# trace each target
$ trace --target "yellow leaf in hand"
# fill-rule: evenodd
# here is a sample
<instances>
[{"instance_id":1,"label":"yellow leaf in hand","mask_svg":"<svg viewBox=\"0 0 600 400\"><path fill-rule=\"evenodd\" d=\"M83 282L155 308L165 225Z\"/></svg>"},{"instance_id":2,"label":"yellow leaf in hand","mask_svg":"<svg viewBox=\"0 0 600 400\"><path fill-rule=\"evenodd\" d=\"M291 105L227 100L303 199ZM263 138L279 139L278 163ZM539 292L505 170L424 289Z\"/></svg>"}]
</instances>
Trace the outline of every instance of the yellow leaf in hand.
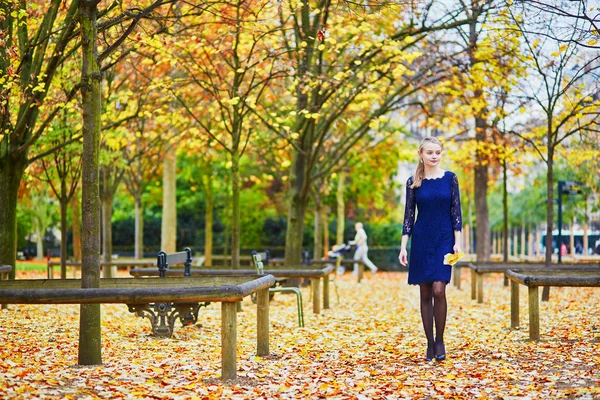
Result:
<instances>
[{"instance_id":1,"label":"yellow leaf in hand","mask_svg":"<svg viewBox=\"0 0 600 400\"><path fill-rule=\"evenodd\" d=\"M444 264L447 265L453 265L461 259L465 255L463 252L459 252L454 254L453 253L449 253L444 256Z\"/></svg>"}]
</instances>

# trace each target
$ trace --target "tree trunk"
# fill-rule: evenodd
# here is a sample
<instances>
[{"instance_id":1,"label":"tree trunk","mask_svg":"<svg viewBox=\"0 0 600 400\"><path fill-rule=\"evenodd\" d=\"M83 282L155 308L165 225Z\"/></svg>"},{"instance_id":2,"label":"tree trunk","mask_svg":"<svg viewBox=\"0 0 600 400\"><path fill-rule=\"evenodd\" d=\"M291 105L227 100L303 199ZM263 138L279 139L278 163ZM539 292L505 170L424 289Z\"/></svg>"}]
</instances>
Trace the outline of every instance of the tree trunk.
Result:
<instances>
[{"instance_id":1,"label":"tree trunk","mask_svg":"<svg viewBox=\"0 0 600 400\"><path fill-rule=\"evenodd\" d=\"M43 237L44 239L45 233L45 228L43 223L41 219L34 224L36 233L38 239L36 243L36 250L37 254L36 256L36 260L40 261L44 260Z\"/></svg>"},{"instance_id":2,"label":"tree trunk","mask_svg":"<svg viewBox=\"0 0 600 400\"><path fill-rule=\"evenodd\" d=\"M321 246L322 242L321 235L321 206L322 208L321 200L321 196L317 189L314 198L314 233L313 231L314 240L313 259L320 259L322 256L322 251Z\"/></svg>"},{"instance_id":3,"label":"tree trunk","mask_svg":"<svg viewBox=\"0 0 600 400\"><path fill-rule=\"evenodd\" d=\"M16 217L18 190L23 173L27 165L27 152L21 153L16 157L12 156L11 148L9 150L9 138L7 134L0 141L0 245L0 265L10 265L14 267L10 273L10 279L15 279L16 241Z\"/></svg>"},{"instance_id":4,"label":"tree trunk","mask_svg":"<svg viewBox=\"0 0 600 400\"><path fill-rule=\"evenodd\" d=\"M491 248L489 218L489 214L487 202L487 197L489 173L488 168L488 156L486 151L478 146L475 156L474 177L474 189L476 221L476 254L478 262L485 262L490 260ZM480 61L477 56L479 28L479 23L478 19L481 14L482 9L477 2L471 2L471 8L472 18L469 27L469 46L468 50L469 54L470 68L473 69ZM487 142L487 123L485 117L485 110L474 110L475 114L475 138L478 145L484 146ZM473 98L479 100L483 96L483 92L480 88L476 87Z\"/></svg>"},{"instance_id":5,"label":"tree trunk","mask_svg":"<svg viewBox=\"0 0 600 400\"><path fill-rule=\"evenodd\" d=\"M66 273L67 249L67 231L68 229L67 220L68 198L65 197L60 198L61 229L60 259L61 265L61 279L67 279Z\"/></svg>"},{"instance_id":6,"label":"tree trunk","mask_svg":"<svg viewBox=\"0 0 600 400\"><path fill-rule=\"evenodd\" d=\"M533 248L534 236L533 225L530 223L528 227L527 242L527 255L531 258L534 254Z\"/></svg>"},{"instance_id":7,"label":"tree trunk","mask_svg":"<svg viewBox=\"0 0 600 400\"><path fill-rule=\"evenodd\" d=\"M336 194L337 210L337 215L336 238L336 244L340 245L344 243L345 216L344 188L345 178L345 172L340 172L339 177L338 185Z\"/></svg>"},{"instance_id":8,"label":"tree trunk","mask_svg":"<svg viewBox=\"0 0 600 400\"><path fill-rule=\"evenodd\" d=\"M589 247L588 228L588 221L587 223L588 218L587 213L587 209L584 217L585 221L583 225L583 255L587 256L589 251Z\"/></svg>"},{"instance_id":9,"label":"tree trunk","mask_svg":"<svg viewBox=\"0 0 600 400\"><path fill-rule=\"evenodd\" d=\"M521 227L521 237L520 244L521 248L520 249L520 253L521 257L524 257L526 254L526 231L525 222L523 219Z\"/></svg>"},{"instance_id":10,"label":"tree trunk","mask_svg":"<svg viewBox=\"0 0 600 400\"><path fill-rule=\"evenodd\" d=\"M99 158L101 119L102 108L101 103L101 73L97 59L98 55L97 44L97 1L79 0L80 25L82 41L82 85L83 131L82 204L82 226L83 230L82 251L82 288L98 288L100 283L100 209L99 186ZM83 365L102 364L101 347L101 313L100 304L86 304L81 306L80 317L80 333L78 353L78 364Z\"/></svg>"},{"instance_id":11,"label":"tree trunk","mask_svg":"<svg viewBox=\"0 0 600 400\"><path fill-rule=\"evenodd\" d=\"M225 226L224 232L223 251L223 255L227 256L228 254L229 256L230 238L230 223ZM224 264L228 266L228 261L224 259Z\"/></svg>"},{"instance_id":12,"label":"tree trunk","mask_svg":"<svg viewBox=\"0 0 600 400\"><path fill-rule=\"evenodd\" d=\"M171 147L165 154L163 176L163 204L161 234L161 250L170 253L176 252L177 226L176 193L176 147Z\"/></svg>"},{"instance_id":13,"label":"tree trunk","mask_svg":"<svg viewBox=\"0 0 600 400\"><path fill-rule=\"evenodd\" d=\"M574 230L574 218L575 217L571 216L570 225L570 236L569 240L570 246L570 255L573 257L575 254L575 249Z\"/></svg>"},{"instance_id":14,"label":"tree trunk","mask_svg":"<svg viewBox=\"0 0 600 400\"><path fill-rule=\"evenodd\" d=\"M329 241L329 210L330 212L329 206L323 206L322 209L321 219L323 228L323 257L327 258L330 244Z\"/></svg>"},{"instance_id":15,"label":"tree trunk","mask_svg":"<svg viewBox=\"0 0 600 400\"><path fill-rule=\"evenodd\" d=\"M81 218L79 198L76 193L71 199L72 222L72 226L73 254L74 261L81 261L82 257L81 246Z\"/></svg>"},{"instance_id":16,"label":"tree trunk","mask_svg":"<svg viewBox=\"0 0 600 400\"><path fill-rule=\"evenodd\" d=\"M288 214L286 235L285 258L285 263L288 265L298 265L301 261L301 254L303 241L304 219L305 206L299 193L294 193L291 198Z\"/></svg>"},{"instance_id":17,"label":"tree trunk","mask_svg":"<svg viewBox=\"0 0 600 400\"><path fill-rule=\"evenodd\" d=\"M204 188L206 200L205 221L205 237L204 254L205 258L204 265L208 266L212 266L213 238L213 220L214 204L212 186L212 176L210 172L204 174L202 178L204 182Z\"/></svg>"},{"instance_id":18,"label":"tree trunk","mask_svg":"<svg viewBox=\"0 0 600 400\"><path fill-rule=\"evenodd\" d=\"M477 262L486 262L490 260L491 247L490 242L489 209L488 211L487 196L489 175L487 157L484 151L477 150L476 157L474 180L474 191L476 215L477 226L476 227L476 236L477 238L476 247ZM486 121L482 118L478 116L475 120L476 124L476 138L477 142L482 144L486 143Z\"/></svg>"},{"instance_id":19,"label":"tree trunk","mask_svg":"<svg viewBox=\"0 0 600 400\"><path fill-rule=\"evenodd\" d=\"M547 170L547 217L546 221L547 225L545 245L546 246L545 257L545 266L549 268L552 264L552 257L553 247L552 243L553 239L553 210L554 198L553 191L554 187L553 180L553 150L551 146L548 147ZM542 301L549 301L550 287L545 286L542 291ZM551 132L550 126L548 129ZM559 252L560 250L560 243L559 245Z\"/></svg>"},{"instance_id":20,"label":"tree trunk","mask_svg":"<svg viewBox=\"0 0 600 400\"><path fill-rule=\"evenodd\" d=\"M504 245L504 237L503 239L504 234L503 233L498 231L496 234L497 236L497 249L496 253L500 255L503 251Z\"/></svg>"},{"instance_id":21,"label":"tree trunk","mask_svg":"<svg viewBox=\"0 0 600 400\"><path fill-rule=\"evenodd\" d=\"M238 269L240 266L239 256L240 258L240 181L239 160L240 156L238 152L234 151L231 155L232 166L231 170L232 176L232 207L231 230L231 265L233 269Z\"/></svg>"},{"instance_id":22,"label":"tree trunk","mask_svg":"<svg viewBox=\"0 0 600 400\"><path fill-rule=\"evenodd\" d=\"M294 154L293 167L290 175L290 186L289 207L287 223L285 253L285 263L288 265L297 265L301 263L301 258L303 239L304 220L307 198L307 192L304 187L306 162L305 156L298 152Z\"/></svg>"},{"instance_id":23,"label":"tree trunk","mask_svg":"<svg viewBox=\"0 0 600 400\"><path fill-rule=\"evenodd\" d=\"M104 193L102 201L102 253L102 262L107 263L112 261L112 195L109 193ZM107 267L102 268L102 274L104 278L115 278L116 267ZM108 190L105 185L105 190Z\"/></svg>"},{"instance_id":24,"label":"tree trunk","mask_svg":"<svg viewBox=\"0 0 600 400\"><path fill-rule=\"evenodd\" d=\"M506 235L505 244L507 251L507 260L509 259L512 254L512 249L513 247L511 229L509 228L507 228Z\"/></svg>"},{"instance_id":25,"label":"tree trunk","mask_svg":"<svg viewBox=\"0 0 600 400\"><path fill-rule=\"evenodd\" d=\"M144 212L143 206L141 198L136 198L135 201L135 249L134 258L138 260L144 258L144 239L143 235L144 231L144 220L143 216Z\"/></svg>"},{"instance_id":26,"label":"tree trunk","mask_svg":"<svg viewBox=\"0 0 600 400\"><path fill-rule=\"evenodd\" d=\"M502 204L503 202L503 236L508 238L508 203L507 180L508 180L507 175L507 168L506 161L505 157L502 161L503 171L503 199ZM503 248L503 259L504 263L508 263L508 247L505 240Z\"/></svg>"}]
</instances>

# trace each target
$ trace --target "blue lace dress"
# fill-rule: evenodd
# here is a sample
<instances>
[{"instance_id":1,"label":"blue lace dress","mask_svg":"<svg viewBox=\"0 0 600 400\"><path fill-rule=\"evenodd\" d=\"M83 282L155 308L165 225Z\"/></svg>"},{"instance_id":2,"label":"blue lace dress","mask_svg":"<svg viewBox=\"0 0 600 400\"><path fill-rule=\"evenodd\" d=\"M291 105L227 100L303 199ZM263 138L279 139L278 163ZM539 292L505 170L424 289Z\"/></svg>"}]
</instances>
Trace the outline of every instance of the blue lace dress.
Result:
<instances>
[{"instance_id":1,"label":"blue lace dress","mask_svg":"<svg viewBox=\"0 0 600 400\"><path fill-rule=\"evenodd\" d=\"M456 174L446 170L442 177L434 179L424 179L420 188L412 189L413 177L408 178L406 189L406 199L403 234L411 236L411 243L408 261L409 269L408 284L418 284L439 281L450 282L452 266L442 264L444 255L448 253L454 253L454 231L462 231L462 220L458 180ZM418 214L415 222L415 213L418 209Z\"/></svg>"}]
</instances>

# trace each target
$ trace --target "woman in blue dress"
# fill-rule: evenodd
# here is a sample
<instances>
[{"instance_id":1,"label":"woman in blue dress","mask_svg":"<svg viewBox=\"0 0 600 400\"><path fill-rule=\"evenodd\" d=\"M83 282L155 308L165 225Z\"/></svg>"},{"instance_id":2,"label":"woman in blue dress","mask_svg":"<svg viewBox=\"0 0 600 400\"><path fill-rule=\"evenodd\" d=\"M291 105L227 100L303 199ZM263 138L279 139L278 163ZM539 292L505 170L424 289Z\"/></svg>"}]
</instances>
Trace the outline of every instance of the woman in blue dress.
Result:
<instances>
[{"instance_id":1,"label":"woman in blue dress","mask_svg":"<svg viewBox=\"0 0 600 400\"><path fill-rule=\"evenodd\" d=\"M426 361L430 361L434 358L439 361L445 360L446 354L443 336L446 322L447 308L445 289L450 280L452 267L444 264L444 254L460 252L462 221L458 180L456 175L439 167L442 154L442 145L436 137L426 137L421 141L418 152L419 162L414 175L408 179L406 186L406 200L402 239L399 260L402 265L409 265L408 284L420 285L420 303L421 315L427 341ZM406 248L409 237L412 237L409 262ZM435 339L433 328L435 320ZM414 215L418 210L418 217Z\"/></svg>"}]
</instances>

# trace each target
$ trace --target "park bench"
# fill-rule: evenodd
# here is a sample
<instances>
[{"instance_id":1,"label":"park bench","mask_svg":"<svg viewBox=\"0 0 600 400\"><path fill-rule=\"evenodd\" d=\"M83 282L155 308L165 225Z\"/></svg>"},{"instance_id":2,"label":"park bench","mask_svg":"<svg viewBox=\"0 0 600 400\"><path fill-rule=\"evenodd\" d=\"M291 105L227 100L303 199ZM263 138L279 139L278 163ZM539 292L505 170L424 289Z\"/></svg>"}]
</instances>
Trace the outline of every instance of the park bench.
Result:
<instances>
[{"instance_id":1,"label":"park bench","mask_svg":"<svg viewBox=\"0 0 600 400\"><path fill-rule=\"evenodd\" d=\"M272 275L256 275L184 277L169 277L153 279L119 278L101 278L99 288L82 288L81 279L71 279L59 280L49 279L0 281L0 304L94 304L117 303L129 305L156 303L184 303L221 302L222 379L236 378L237 336L237 304L245 297L257 292L257 356L269 356L269 299L268 288L276 282Z\"/></svg>"},{"instance_id":2,"label":"park bench","mask_svg":"<svg viewBox=\"0 0 600 400\"><path fill-rule=\"evenodd\" d=\"M471 270L471 298L479 303L483 303L483 297L484 293L483 284L483 277L488 274L499 273L505 274L509 269L528 270L536 270L546 268L544 264L536 263L505 263L501 262L497 263L493 262L487 263L468 263L468 266ZM599 267L588 265L584 266L576 264L556 264L549 268L553 269L566 270L593 268L600 269ZM508 281L506 281L504 285L508 285Z\"/></svg>"},{"instance_id":3,"label":"park bench","mask_svg":"<svg viewBox=\"0 0 600 400\"><path fill-rule=\"evenodd\" d=\"M358 264L357 282L359 283L363 280L364 276L365 265L362 260L348 259L339 258L338 257L336 266L340 264L349 266L353 268L353 264ZM335 264L337 261L324 259L320 260L312 260L312 264L322 265Z\"/></svg>"},{"instance_id":4,"label":"park bench","mask_svg":"<svg viewBox=\"0 0 600 400\"><path fill-rule=\"evenodd\" d=\"M578 263L586 263L584 264L593 263L600 265L600 255L587 255L589 256L581 255L576 255L575 257L574 255L574 260Z\"/></svg>"},{"instance_id":5,"label":"park bench","mask_svg":"<svg viewBox=\"0 0 600 400\"><path fill-rule=\"evenodd\" d=\"M313 264L320 266L317 268L326 268L329 266L333 266L333 273L331 273L329 278L324 278L323 283L324 287L323 294L323 309L330 309L330 298L329 296L331 283L334 285L337 300L339 303L339 296L336 279L341 262L344 258L338 257L334 259L324 260L320 260L321 262L313 263L310 252L307 250L303 250L301 256L301 262L303 266L313 266ZM285 262L283 258L269 258L269 264L283 265ZM364 263L363 265L363 271L364 269ZM311 295L312 297L312 290Z\"/></svg>"},{"instance_id":6,"label":"park bench","mask_svg":"<svg viewBox=\"0 0 600 400\"><path fill-rule=\"evenodd\" d=\"M269 295L268 288L276 282L272 275L259 276L255 274L246 276L236 276L168 277L157 279L113 278L101 278L99 288L81 288L81 279L29 279L0 281L0 304L102 304L107 303L134 304L146 304L154 302L185 303L221 302L221 353L222 379L236 378L237 327L237 303L253 293L258 293L257 310L257 356L269 356Z\"/></svg>"},{"instance_id":7,"label":"park bench","mask_svg":"<svg viewBox=\"0 0 600 400\"><path fill-rule=\"evenodd\" d=\"M173 333L176 319L179 319L183 326L191 325L197 323L199 308L208 306L210 302L193 303L155 302L146 304L129 304L129 311L143 318L148 318L151 323L153 335L161 337L171 337ZM158 252L156 264L159 278L165 278L168 268L178 265L183 265L184 269L184 277L191 276L192 253L190 248L185 248L184 251L169 254L163 251Z\"/></svg>"},{"instance_id":8,"label":"park bench","mask_svg":"<svg viewBox=\"0 0 600 400\"><path fill-rule=\"evenodd\" d=\"M519 327L519 283L528 287L529 315L529 325L530 339L536 341L540 339L539 318L539 286L546 286L575 287L600 287L600 268L590 269L591 268L579 269L572 268L567 270L563 269L553 269L544 268L540 269L531 269L525 270L511 269L506 271L506 275L511 282L511 327L515 329Z\"/></svg>"},{"instance_id":9,"label":"park bench","mask_svg":"<svg viewBox=\"0 0 600 400\"><path fill-rule=\"evenodd\" d=\"M331 260L326 263L313 263L309 250L303 250L301 254L301 266L286 266L284 258L271 258L269 255L268 264L268 272L272 274L276 277L299 278L309 279L311 283L311 298L318 296L320 289L320 280L323 279L323 309L330 309L330 283L333 282L336 291L336 295L339 303L339 295L335 283L335 279L337 268L341 259ZM317 314L320 313L320 303L313 302L313 308ZM333 278L327 278L333 274ZM316 289L314 285L317 285Z\"/></svg>"},{"instance_id":10,"label":"park bench","mask_svg":"<svg viewBox=\"0 0 600 400\"><path fill-rule=\"evenodd\" d=\"M119 267L129 270L134 267L150 267L155 265L155 261L132 260L127 261L121 261L101 262L100 264L101 268L114 267L120 268ZM78 261L66 261L66 266L71 269L71 277L76 279L77 273L81 271L82 263ZM54 268L58 267L59 270L61 265L60 261L52 261L48 258L47 265L47 275L48 279L53 279L54 275Z\"/></svg>"},{"instance_id":11,"label":"park bench","mask_svg":"<svg viewBox=\"0 0 600 400\"><path fill-rule=\"evenodd\" d=\"M312 260L311 261L310 251L306 250L302 250L301 255L301 264L306 266L311 264ZM285 264L285 259L283 258L276 258L270 257L270 253L269 252L268 264L271 265L281 265Z\"/></svg>"},{"instance_id":12,"label":"park bench","mask_svg":"<svg viewBox=\"0 0 600 400\"><path fill-rule=\"evenodd\" d=\"M231 267L232 264L231 261L232 258L231 255L222 255L215 254L211 255L212 265L209 267L216 266ZM239 257L240 265L246 267L252 266L252 260L251 256L245 255L240 255Z\"/></svg>"},{"instance_id":13,"label":"park bench","mask_svg":"<svg viewBox=\"0 0 600 400\"><path fill-rule=\"evenodd\" d=\"M272 293L281 292L286 293L292 293L296 295L297 305L298 321L299 327L304 327L304 318L302 298L302 294L299 288L294 286L288 286L286 287L280 286L269 288L270 298L272 300ZM264 266L269 264L269 254L268 250L263 252L252 251L252 261L257 271L257 273L262 274L264 273ZM277 284L279 285L288 278L283 278L276 278Z\"/></svg>"},{"instance_id":14,"label":"park bench","mask_svg":"<svg viewBox=\"0 0 600 400\"><path fill-rule=\"evenodd\" d=\"M269 259L269 267L264 272L274 276L276 279L305 278L310 279L311 283L311 296L313 299L313 312L320 315L321 309L321 279L323 279L322 300L323 308L330 309L329 280L324 278L330 275L335 270L331 265L319 266L292 266L280 265L270 266L271 259ZM206 268L192 268L190 271L191 276L205 276L209 275L226 277L232 275L257 275L257 269L232 269L229 267L208 267ZM155 277L159 276L159 271L155 269L143 268L134 268L130 271L130 275L134 277ZM166 276L182 276L185 272L181 269L173 269L169 268L166 272Z\"/></svg>"},{"instance_id":15,"label":"park bench","mask_svg":"<svg viewBox=\"0 0 600 400\"><path fill-rule=\"evenodd\" d=\"M464 261L460 261L458 262L452 266L452 277L453 285L459 290L461 290L461 270L464 268L469 268L469 266L470 262Z\"/></svg>"}]
</instances>

